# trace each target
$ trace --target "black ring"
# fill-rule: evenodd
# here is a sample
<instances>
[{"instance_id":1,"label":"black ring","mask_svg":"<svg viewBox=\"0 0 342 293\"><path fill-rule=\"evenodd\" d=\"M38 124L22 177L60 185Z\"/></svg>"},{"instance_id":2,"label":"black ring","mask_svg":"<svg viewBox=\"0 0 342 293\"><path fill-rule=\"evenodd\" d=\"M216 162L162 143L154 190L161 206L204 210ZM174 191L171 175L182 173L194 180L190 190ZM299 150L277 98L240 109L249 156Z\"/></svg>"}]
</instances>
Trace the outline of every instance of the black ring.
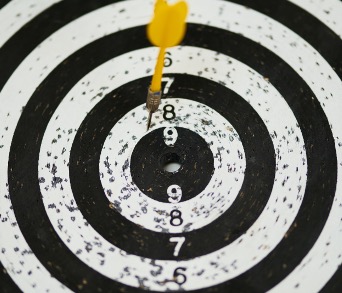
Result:
<instances>
[{"instance_id":1,"label":"black ring","mask_svg":"<svg viewBox=\"0 0 342 293\"><path fill-rule=\"evenodd\" d=\"M313 235L310 234L311 230L309 224L311 210L317 214L320 212L313 208L319 206L323 214L322 218L326 219L332 203L336 180L336 155L332 137L327 120L317 100L311 101L312 92L308 90L306 85L303 86L304 90L303 100L298 102L296 97L289 92L295 92L294 88L287 89L280 80L281 76L274 77L270 73L276 73L276 75L283 72L284 65L274 68L269 68L263 67L260 63L253 67L253 60L248 60L247 64L268 76L272 76L271 81L283 95L294 110L297 118L301 126L306 122L313 127L318 134L322 134L322 137L316 142L313 150L308 149L309 161L309 184L316 179L316 175L322 180L326 180L327 184L324 191L320 185L318 190L314 190L315 184L311 186L310 190L314 196L307 196L310 194L307 190L304 203L306 207L302 208L297 218L303 220L304 225L299 229L292 227L289 237L281 243L269 257L259 265L241 276L221 286L217 286L217 291L225 288L238 291L246 288L259 289L265 291L270 288L290 272L298 263L303 256L305 251L309 250L318 236L325 222L314 219L310 223L313 228ZM84 277L90 276L87 289L94 291L99 287L109 290L111 281L96 274L74 256L70 253L65 252L67 249L54 232L49 230L51 226L40 202L39 192L39 188L25 189L31 186L27 185L23 191L16 183L13 178L25 183L32 179L33 185L37 179L34 175L38 173L33 171L33 174L21 174L22 165L31 164L37 167L38 156L32 145L25 148L25 139L30 136L23 136L22 141L18 135L27 131L26 122L30 122L34 125L40 126L39 131L36 132L32 129L28 132L37 138L38 145L41 141L41 135L45 130L44 121L49 120L49 115L45 115L39 123L26 117L22 117L19 123L12 145L10 163L13 167L18 158L23 159L23 161L18 160L18 166L14 170L10 172L10 182L11 198L13 203L13 207L17 217L19 226L33 251L51 273L72 289L77 290L76 283L81 282ZM281 256L282 259L286 258L286 252L283 256L279 251L285 252L296 239L300 239L305 228L309 228L307 233L311 239L300 248L294 246L295 254L294 260L288 265L286 271L279 268L274 271L271 277L266 277L270 272L270 264L274 259L277 264L277 256ZM34 233L31 231L37 231L37 226L25 222L30 220L34 215L26 215L26 210L22 202L27 199L27 192L32 193L31 203L33 208L38 203L42 211L37 218L39 225L38 229L39 233ZM48 261L51 257L59 265L68 271L69 263L64 261L63 256L73 261L79 270L73 272L73 276L69 278L60 272L56 267L48 265ZM300 120L300 111L295 109L306 105L310 105L314 108L307 112L306 116L313 114L318 114L319 119L318 123L310 123L311 121L306 118ZM316 134L308 129L302 129L307 148L314 138ZM51 249L50 251L42 249L41 244L44 243L50 248L51 243L57 243L58 245L53 245L58 253L54 256ZM331 44L331 36L327 35L326 41L316 45L319 51L324 44ZM34 114L35 99L28 103L27 113L30 109ZM15 154L19 155L21 150L25 152L27 149L29 155L35 155L31 157L21 155L16 158ZM20 62L14 61L10 61L13 66L7 72L13 71ZM330 61L333 68L342 68L334 61ZM298 77L295 77L297 88L301 88L302 81L298 82ZM58 104L60 99L64 96L62 91L60 96L53 102ZM314 165L312 162L312 156L320 157ZM321 171L319 174L324 176L319 177L315 172L314 167ZM323 24L315 24L315 27L311 27L312 31ZM298 8L294 10L294 15L302 11ZM271 11L275 9L270 3L268 9ZM35 35L35 28L28 36ZM267 64L267 58L263 57L262 60ZM198 40L198 46L205 44ZM304 15L304 19L313 17ZM6 78L0 82L2 86ZM240 54L230 54L234 57ZM266 270L260 274L260 269ZM20 44L23 42L17 42L16 47ZM291 76L296 75L291 69L292 73ZM43 238L37 237L37 235L44 236ZM72 6L68 0L67 5ZM326 160L326 166L322 163ZM45 252L39 253L40 249ZM63 13L69 9L64 9ZM17 147L16 143L21 143ZM289 21L296 18L292 17ZM62 249L57 248L61 245ZM321 127L320 123L325 125ZM15 192L18 187L18 193ZM23 130L19 129L23 126ZM49 15L44 13L44 16ZM316 186L319 185L316 181ZM54 105L50 108L53 109Z\"/></svg>"},{"instance_id":2,"label":"black ring","mask_svg":"<svg viewBox=\"0 0 342 293\"><path fill-rule=\"evenodd\" d=\"M317 99L311 99L315 96L308 87L286 63L272 53L260 46L240 36L219 29L189 24L188 33L193 39L186 38L185 44L194 46L204 44L210 44L210 49L218 51L244 61L248 65L267 76L285 98L292 109L301 127L308 153L308 185L302 206L295 221L304 222L295 228L293 226L287 236L263 261L247 272L233 280L217 286L224 288L233 288L238 284L246 286L260 286L266 290L288 274L300 261L312 246L320 232L329 213L334 195L336 180L336 160L333 139L329 125ZM12 143L9 164L9 184L13 206L21 229L30 246L44 265L49 268L47 262L54 258L60 267L68 259L72 258L77 272L90 277L93 270L88 268L72 254L68 250L60 240L52 228L39 197L39 188L37 179L37 167L40 142L51 114L47 110L44 115L35 109L40 100L40 96L50 96L49 106L52 114L60 101L75 82L97 65L114 56L113 51L108 52L108 47L121 37L123 44L131 45L128 51L134 50L132 44L143 47L147 46L143 33L145 28L141 27L132 29L109 36L87 46L69 58L70 63L60 65L39 88L28 103L19 122ZM282 269L270 278L266 276L272 267L278 266L282 259L287 265L287 269ZM45 245L54 247L58 252L53 257L48 251L40 249L41 239L49 239ZM79 67L70 83L61 74L70 71L73 65ZM213 39L219 39L218 36L225 38L229 44L228 48L222 48L222 44L209 41ZM299 246L295 244L309 232L311 241ZM56 92L54 85L57 81L62 88L62 80L70 86ZM32 172L26 172L23 177L21 170L22 164L32 167ZM135 36L139 41L124 43L126 32L131 38ZM41 207L37 210L33 209L29 215L25 211L27 205ZM295 247L296 253L289 259L287 253L289 247ZM36 230L34 222L46 227L37 233L31 233ZM98 54L98 47L107 50L107 54ZM316 177L326 183L323 190ZM120 47L115 51L119 54L127 51ZM267 68L262 65L268 63L278 65ZM56 269L50 268L51 272L61 277ZM29 200L26 196L28 189L32 196ZM302 92L301 98L296 96L297 92ZM319 137L311 129L323 135ZM81 60L87 60L86 64L82 64ZM268 281L260 284L260 279ZM68 281L68 286L72 286L72 282ZM315 212L320 216L315 218ZM27 129L28 124L33 128ZM288 80L281 77L288 76ZM83 57L77 60L76 56ZM314 172L320 171L319 175ZM20 204L25 201L25 205ZM312 144L313 148L308 147Z\"/></svg>"},{"instance_id":3,"label":"black ring","mask_svg":"<svg viewBox=\"0 0 342 293\"><path fill-rule=\"evenodd\" d=\"M181 187L182 193L180 203L195 197L203 191L210 181L214 172L214 156L209 145L200 135L193 131L182 127L175 127L178 136L176 142L172 146L166 145L164 138L164 131L165 127L151 131L141 138L136 144L131 154L130 172L134 183L145 195L160 202L164 202L169 203L167 191L170 186L175 184ZM180 166L176 172L169 172L164 167L169 163L178 163Z\"/></svg>"},{"instance_id":4,"label":"black ring","mask_svg":"<svg viewBox=\"0 0 342 293\"><path fill-rule=\"evenodd\" d=\"M1 262L0 263L0 277L1 291L4 293L16 292L20 292L20 290L18 287L11 278L7 271L3 266ZM6 252L1 252L0 250L0 253L4 253Z\"/></svg>"},{"instance_id":5,"label":"black ring","mask_svg":"<svg viewBox=\"0 0 342 293\"><path fill-rule=\"evenodd\" d=\"M182 253L177 257L173 256L174 245L169 241L170 237L180 235L154 232L133 223L111 208L101 185L99 174L99 164L102 147L109 132L122 116L135 107L142 104L151 77L133 81L111 92L99 102L85 118L75 137L70 156L70 179L74 197L79 208L90 225L111 243L129 253L155 259L189 259L215 251L227 245L246 232L249 227L253 224L265 207L272 190L275 174L275 162L273 145L265 125L253 108L243 99L227 88L215 82L191 75L173 74L174 80L169 96L180 97L200 102L207 105L218 112L230 122L240 136L244 148L246 159L246 168L244 182L234 203L223 215L213 222L200 229L185 233L187 244L182 247Z\"/></svg>"}]
</instances>

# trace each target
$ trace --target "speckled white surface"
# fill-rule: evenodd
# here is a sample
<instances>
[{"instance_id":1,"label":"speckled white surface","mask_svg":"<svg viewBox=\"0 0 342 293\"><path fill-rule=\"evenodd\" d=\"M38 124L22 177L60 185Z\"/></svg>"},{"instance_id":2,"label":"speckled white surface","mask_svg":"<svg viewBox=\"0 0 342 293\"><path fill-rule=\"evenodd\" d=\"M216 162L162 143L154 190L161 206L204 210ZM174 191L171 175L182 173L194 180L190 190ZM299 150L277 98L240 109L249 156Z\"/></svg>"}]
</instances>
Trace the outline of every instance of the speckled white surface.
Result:
<instances>
[{"instance_id":1,"label":"speckled white surface","mask_svg":"<svg viewBox=\"0 0 342 293\"><path fill-rule=\"evenodd\" d=\"M295 4L308 12L313 15L323 23L327 26L339 36L342 38L342 24L341 20L342 10L342 2L339 0L288 0Z\"/></svg>"},{"instance_id":2,"label":"speckled white surface","mask_svg":"<svg viewBox=\"0 0 342 293\"><path fill-rule=\"evenodd\" d=\"M0 47L4 45L18 30L35 17L40 13L52 5L62 0L39 0L41 1L33 0L13 0L0 10Z\"/></svg>"},{"instance_id":3,"label":"speckled white surface","mask_svg":"<svg viewBox=\"0 0 342 293\"><path fill-rule=\"evenodd\" d=\"M199 71L204 71L202 77L226 83L232 89L249 101L263 119L270 133L279 134L272 137L274 147L277 151L277 166L289 165L287 169L277 168L276 179L272 194L264 211L252 227L242 236L225 248L214 253L199 257L194 260L178 262L174 261L158 261L154 263L168 269L152 280L149 267L151 260L132 255L123 257L119 249L109 243L87 224L78 210L70 209L75 203L69 183L68 162L75 131L68 132L73 126L77 128L90 110L102 98L93 99L94 95L101 88L106 88L103 95L122 84L144 76L147 69L155 63L151 57L156 53L153 48L141 50L126 54L102 65L86 76L73 88L59 106L51 119L42 143L39 164L39 177L45 180L40 185L46 210L56 231L64 242L75 254L86 245L82 235L88 235L87 242L101 244L85 254L79 253L77 255L80 259L106 276L132 286L139 286L138 281L131 275L123 274L123 270L130 262L132 271L139 269L141 278L146 278L145 287L155 290L177 289L177 284L159 285L157 284L168 278L168 274L179 266L186 267L189 275L187 283L183 285L183 289L190 290L213 285L233 277L250 268L268 254L281 239L291 224L300 206L305 189L291 189L290 186L304 186L306 175L306 160L302 136L295 119L285 101L273 87L252 69L231 58L208 50L191 47L179 47L170 50L175 64L166 69L166 73L180 73L195 74ZM129 123L123 118L121 124L114 126L113 133L122 133L122 128L130 129L133 135L140 137L145 131L145 123ZM178 205L185 219L184 226L193 220L186 220L187 215L192 215L191 210L198 199L193 199ZM127 218L147 228L160 231L159 227L153 228L155 215L133 219ZM239 190L243 177L243 173L237 172L230 183L234 194ZM206 65L205 60L212 60L218 58L215 74L203 70ZM123 184L132 184L127 173L112 190L113 194L119 193ZM218 129L228 136L230 132L219 124L224 124L224 119L213 116L213 121L219 125ZM105 265L100 265L97 253L104 253L112 250L111 257L106 257ZM206 225L220 215L218 207L210 217L202 219ZM103 148L111 145L116 152L122 149L109 137ZM163 228L175 233L182 232L183 226L177 227L168 225ZM166 208L166 216L175 205L158 203L160 209ZM60 177L63 181L55 187L50 186L54 176ZM135 206L134 201L127 204L133 212L141 207L138 200ZM156 114L155 121L158 128L167 123ZM227 273L223 268L232 262L237 267ZM136 112L135 117L148 115L142 108ZM197 275L198 268L211 268L200 276ZM107 155L114 157L106 151L101 157L100 168ZM278 108L282 109L283 119L278 121ZM129 65L131 74L126 74L123 65ZM193 223L193 229L200 228L203 223ZM229 83L237 78L241 79L241 83ZM148 204L154 206L152 200L144 197ZM218 264L216 269L209 265L214 261ZM103 178L101 184L107 183L110 178ZM226 76L227 69L232 71L230 77ZM148 61L141 62L141 56L145 56ZM250 90L247 94L245 84L249 84ZM240 142L236 147L243 153ZM201 61L188 57L199 56ZM59 210L48 208L54 204ZM292 134L288 136L288 129L294 130ZM125 214L130 212L121 205ZM186 106L186 102L179 101L180 105ZM277 199L287 197L287 202ZM128 154L134 146L130 146L127 150ZM202 199L204 205L211 203ZM118 158L118 169L122 168ZM298 173L292 173L298 167ZM203 135L207 140L211 137ZM286 141L281 137L287 136ZM286 184L282 183L287 177ZM273 224L279 215L278 221ZM106 172L104 165L102 171ZM57 156L57 160L52 159Z\"/></svg>"},{"instance_id":4,"label":"speckled white surface","mask_svg":"<svg viewBox=\"0 0 342 293\"><path fill-rule=\"evenodd\" d=\"M262 44L286 61L308 84L321 104L328 118L334 136L338 162L338 174L341 175L342 159L341 142L342 128L339 110L342 106L342 102L339 95L342 91L342 84L336 74L318 52L298 36L274 20L252 10L229 2L208 0L189 0L191 12L189 21L196 23L205 23L235 32ZM11 77L0 94L1 104L0 119L8 128L0 130L0 160L7 163L10 144L22 108L30 97L38 84L64 59L82 46L115 30L147 23L149 19L148 11L152 9L151 1L146 9L139 9L140 5L146 7L146 1L134 0L108 6L79 19L57 32L28 56ZM342 223L340 218L342 206L341 186L342 180L338 178L335 200L327 222L318 240L301 264L286 278L271 291L287 292L300 281L300 285L295 292L318 291L331 276L341 262L342 244ZM0 248L6 252L0 255L1 261L17 284L25 291L31 290L33 282L41 290L50 288L58 290L62 287L41 265L34 255L23 252L30 251L17 226L10 225L16 222L7 191L7 165L2 165L0 171L0 205L1 213L6 215L8 220L0 223L1 227L0 231L6 231L6 240L3 232L0 235ZM127 256L121 251L121 255L134 272L142 270L145 264L138 268L135 256ZM208 280L204 280L206 287L228 278L224 273L214 278L208 273ZM235 263L237 269L230 272L229 278L245 270L247 262ZM132 19L126 19L124 13L119 20L115 13L124 7L131 12ZM202 281L197 281L194 276L193 281L185 283L183 288L188 290L192 286L203 286ZM163 270L163 276L172 276L173 269L178 265L174 263ZM168 72L184 72L182 65L169 67ZM137 281L125 275L125 283L136 285ZM271 234L278 234L279 238L283 232L272 226ZM243 80L243 76L237 73L229 80ZM265 110L255 104L255 109L264 115ZM24 78L25 82L18 88L17 80ZM262 244L268 250L272 248L265 240ZM198 269L195 262L190 264L195 273ZM85 258L85 263L93 263L95 259ZM150 287L160 289L156 283L151 282ZM270 119L267 123L268 127L275 127ZM104 274L108 274L108 269L98 269ZM336 19L338 32L341 23ZM100 20L102 25L100 29L96 26ZM263 30L255 30L259 26L263 26ZM324 261L329 261L329 265L322 265ZM251 98L249 102L253 105L255 100ZM313 11L307 4L307 11ZM36 64L35 68L31 68L32 62ZM227 86L232 88L232 84L228 82ZM211 259L213 255L202 258ZM256 259L262 259L261 253ZM117 250L111 255L118 255ZM23 273L18 274L18 267ZM276 105L272 109L277 107L288 108ZM321 13L316 12L319 19ZM26 274L32 270L31 276ZM255 226L260 224L258 219ZM169 284L171 289L174 284ZM269 204L273 204L270 198ZM18 250L12 250L16 246ZM55 219L51 218L53 224ZM205 266L211 268L210 264ZM182 265L186 262L177 264Z\"/></svg>"},{"instance_id":5,"label":"speckled white surface","mask_svg":"<svg viewBox=\"0 0 342 293\"><path fill-rule=\"evenodd\" d=\"M213 221L226 211L234 201L242 185L246 166L244 150L238 134L229 122L214 110L200 103L182 99L163 99L159 110L155 113L151 131L157 128L174 126L186 128L200 135L210 146L214 159L214 173L206 188L195 197L187 201L174 204L160 202L152 199L144 194L133 182L130 171L131 155L136 144L146 133L146 127L145 122L147 114L146 108L142 105L131 111L116 124L110 132L114 135L109 135L104 144L99 163L101 182L108 200L119 207L120 213L129 220L147 229L159 232L177 233L186 232L201 228ZM173 105L177 111L177 117L182 121L175 123L171 120L163 120L162 110L164 105ZM176 209L181 212L183 221L179 226L173 226L170 221L171 217L171 211ZM135 55L149 56L150 54L145 51ZM202 120L214 122L207 126ZM125 146L125 153L120 152ZM97 72L95 76L103 76ZM144 68L144 64L139 65ZM128 160L128 165L124 167Z\"/></svg>"}]
</instances>

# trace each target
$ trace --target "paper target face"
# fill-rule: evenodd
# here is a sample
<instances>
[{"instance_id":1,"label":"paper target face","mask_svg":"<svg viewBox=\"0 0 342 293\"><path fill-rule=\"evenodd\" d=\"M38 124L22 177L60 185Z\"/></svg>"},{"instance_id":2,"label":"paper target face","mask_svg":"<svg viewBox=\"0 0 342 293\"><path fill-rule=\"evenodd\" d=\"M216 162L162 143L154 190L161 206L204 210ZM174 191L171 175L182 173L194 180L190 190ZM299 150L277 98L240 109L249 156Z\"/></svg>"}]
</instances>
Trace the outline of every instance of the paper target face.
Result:
<instances>
[{"instance_id":1,"label":"paper target face","mask_svg":"<svg viewBox=\"0 0 342 293\"><path fill-rule=\"evenodd\" d=\"M0 259L0 292L154 292L183 291L206 292L341 292L342 234L342 99L342 42L341 1L310 1L188 0L187 33L181 45L168 49L165 57L161 105L153 117L151 128L146 132L147 117L146 99L158 52L146 39L146 26L152 17L154 1L137 0L119 1L20 1L12 0L0 5Z\"/></svg>"}]
</instances>

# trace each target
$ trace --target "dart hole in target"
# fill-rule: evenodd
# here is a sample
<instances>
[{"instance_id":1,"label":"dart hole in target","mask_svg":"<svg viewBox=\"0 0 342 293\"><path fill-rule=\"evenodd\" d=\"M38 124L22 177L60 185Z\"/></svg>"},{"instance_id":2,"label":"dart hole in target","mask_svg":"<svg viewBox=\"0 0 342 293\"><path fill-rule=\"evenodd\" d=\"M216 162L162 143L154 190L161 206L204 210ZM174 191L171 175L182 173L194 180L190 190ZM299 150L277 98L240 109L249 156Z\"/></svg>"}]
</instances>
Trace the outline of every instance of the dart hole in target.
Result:
<instances>
[{"instance_id":1,"label":"dart hole in target","mask_svg":"<svg viewBox=\"0 0 342 293\"><path fill-rule=\"evenodd\" d=\"M176 172L181 168L182 164L182 159L177 153L173 152L170 152L163 155L162 156L160 160L161 165L164 171L172 173Z\"/></svg>"},{"instance_id":2,"label":"dart hole in target","mask_svg":"<svg viewBox=\"0 0 342 293\"><path fill-rule=\"evenodd\" d=\"M130 170L133 181L140 190L153 199L163 202L169 202L167 190L170 186L175 185L181 187L182 197L182 201L188 200L199 194L206 187L212 176L214 168L214 157L207 142L199 135L193 131L180 127L167 127L154 130L143 136L134 147L131 158ZM176 192L169 191L173 198L179 196L180 192Z\"/></svg>"}]
</instances>

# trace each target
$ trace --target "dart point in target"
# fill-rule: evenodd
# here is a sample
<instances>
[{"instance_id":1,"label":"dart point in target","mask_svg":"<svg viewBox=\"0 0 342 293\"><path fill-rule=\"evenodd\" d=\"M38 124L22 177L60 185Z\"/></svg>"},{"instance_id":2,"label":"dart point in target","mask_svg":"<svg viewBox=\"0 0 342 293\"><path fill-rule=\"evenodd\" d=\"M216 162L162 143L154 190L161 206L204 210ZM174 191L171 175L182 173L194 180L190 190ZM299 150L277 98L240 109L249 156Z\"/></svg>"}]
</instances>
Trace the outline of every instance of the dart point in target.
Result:
<instances>
[{"instance_id":1,"label":"dart point in target","mask_svg":"<svg viewBox=\"0 0 342 293\"><path fill-rule=\"evenodd\" d=\"M186 22L185 22L188 10L187 2L183 1L179 1L173 4L168 4L167 1L161 0L156 0L155 9L153 18L147 27L147 36L152 44L160 48L154 73L150 87L148 91L146 106L149 111L149 115L147 129L150 127L152 115L159 107L161 96L161 83L164 64L164 56L167 48L178 45L182 40L185 34L186 28Z\"/></svg>"}]
</instances>

